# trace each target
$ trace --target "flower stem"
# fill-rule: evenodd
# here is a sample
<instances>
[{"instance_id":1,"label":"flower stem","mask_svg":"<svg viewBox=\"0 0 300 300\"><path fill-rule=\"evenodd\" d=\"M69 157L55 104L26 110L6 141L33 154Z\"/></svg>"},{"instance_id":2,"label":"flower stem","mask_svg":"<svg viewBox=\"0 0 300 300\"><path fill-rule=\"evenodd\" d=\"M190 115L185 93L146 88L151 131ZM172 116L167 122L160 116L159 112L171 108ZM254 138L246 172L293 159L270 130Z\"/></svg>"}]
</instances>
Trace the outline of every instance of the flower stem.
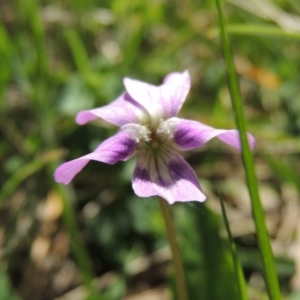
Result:
<instances>
[{"instance_id":1,"label":"flower stem","mask_svg":"<svg viewBox=\"0 0 300 300\"><path fill-rule=\"evenodd\" d=\"M178 245L176 238L176 234L174 225L170 208L169 204L163 199L159 197L159 202L162 213L164 218L167 234L168 239L171 250L173 261L175 269L175 278L178 294L178 299L183 300L188 300L188 296L186 286L184 271L183 265Z\"/></svg>"}]
</instances>

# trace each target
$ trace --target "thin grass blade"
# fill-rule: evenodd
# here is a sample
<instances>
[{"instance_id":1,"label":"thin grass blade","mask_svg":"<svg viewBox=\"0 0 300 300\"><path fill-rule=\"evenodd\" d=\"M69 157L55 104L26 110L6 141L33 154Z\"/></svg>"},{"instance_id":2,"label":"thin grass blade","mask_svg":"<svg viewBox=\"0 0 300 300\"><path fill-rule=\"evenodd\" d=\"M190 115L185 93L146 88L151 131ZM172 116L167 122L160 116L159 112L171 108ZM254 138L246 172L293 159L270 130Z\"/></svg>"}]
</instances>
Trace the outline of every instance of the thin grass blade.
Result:
<instances>
[{"instance_id":1,"label":"thin grass blade","mask_svg":"<svg viewBox=\"0 0 300 300\"><path fill-rule=\"evenodd\" d=\"M257 236L260 249L261 258L263 265L266 286L270 299L274 300L281 299L281 295L275 268L274 259L267 230L265 223L265 219L263 210L258 190L258 184L255 172L253 159L248 142L246 133L245 116L238 81L232 56L228 38L220 0L216 0L216 4L218 15L220 31L220 35L227 69L232 104L235 115L235 119L240 135L242 151L242 156L246 177L247 183L252 205L252 211L254 220L256 227Z\"/></svg>"},{"instance_id":2,"label":"thin grass blade","mask_svg":"<svg viewBox=\"0 0 300 300\"><path fill-rule=\"evenodd\" d=\"M235 274L236 275L237 283L238 290L240 299L243 300L247 300L249 299L247 293L247 287L244 276L241 264L240 263L238 257L236 246L233 240L232 234L231 233L229 224L226 213L225 207L222 199L220 196L220 201L223 219L224 223L227 233L230 246L230 249L233 261Z\"/></svg>"}]
</instances>

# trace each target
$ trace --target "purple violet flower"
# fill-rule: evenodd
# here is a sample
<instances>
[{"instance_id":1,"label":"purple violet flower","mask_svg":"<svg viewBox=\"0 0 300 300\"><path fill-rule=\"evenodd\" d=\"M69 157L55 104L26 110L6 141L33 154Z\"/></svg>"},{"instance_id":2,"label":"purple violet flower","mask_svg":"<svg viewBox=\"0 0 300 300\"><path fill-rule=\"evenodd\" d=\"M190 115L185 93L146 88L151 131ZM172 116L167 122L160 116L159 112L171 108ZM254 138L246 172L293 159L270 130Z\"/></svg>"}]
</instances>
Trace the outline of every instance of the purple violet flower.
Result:
<instances>
[{"instance_id":1,"label":"purple violet flower","mask_svg":"<svg viewBox=\"0 0 300 300\"><path fill-rule=\"evenodd\" d=\"M162 85L156 86L136 80L125 78L124 83L126 90L122 95L110 104L103 107L79 112L76 118L76 122L82 125L99 118L121 127L117 133L103 142L91 153L74 160L64 163L57 168L54 175L56 181L61 183L68 184L78 172L82 170L91 159L109 164L127 160L137 153L137 161L133 175L133 189L137 196L144 197L158 195L164 198L171 204L177 201L204 201L206 197L201 190L197 176L190 166L178 152L200 147L216 136L222 141L240 150L239 134L237 130L231 130L215 129L199 122L176 117L185 100L191 86L189 73L186 71L182 73L175 72L166 76ZM255 138L248 133L248 139L252 150L255 146Z\"/></svg>"}]
</instances>

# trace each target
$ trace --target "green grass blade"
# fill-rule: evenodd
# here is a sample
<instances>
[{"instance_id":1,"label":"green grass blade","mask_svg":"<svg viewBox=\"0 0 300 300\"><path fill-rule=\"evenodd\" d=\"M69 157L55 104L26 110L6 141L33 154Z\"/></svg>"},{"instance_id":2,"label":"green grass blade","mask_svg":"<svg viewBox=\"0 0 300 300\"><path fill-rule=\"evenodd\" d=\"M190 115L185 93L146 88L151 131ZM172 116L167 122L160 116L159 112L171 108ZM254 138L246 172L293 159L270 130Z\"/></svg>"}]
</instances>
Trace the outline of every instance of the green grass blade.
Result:
<instances>
[{"instance_id":1,"label":"green grass blade","mask_svg":"<svg viewBox=\"0 0 300 300\"><path fill-rule=\"evenodd\" d=\"M265 222L264 214L258 190L258 185L254 167L253 159L247 139L244 112L239 87L238 81L234 65L224 20L222 8L219 0L216 0L221 38L224 55L227 68L229 84L231 95L231 99L236 121L237 127L240 133L242 152L242 157L245 170L247 183L252 205L252 211L254 220L256 227L257 235L264 272L266 285L269 296L271 300L281 299L280 291L277 277L274 263L274 259Z\"/></svg>"},{"instance_id":2,"label":"green grass blade","mask_svg":"<svg viewBox=\"0 0 300 300\"><path fill-rule=\"evenodd\" d=\"M174 208L176 224L180 246L182 256L186 270L186 277L189 294L189 300L241 300L236 287L236 281L232 263L231 253L226 244L220 236L220 217L211 210L205 205L204 203L192 203L179 205Z\"/></svg>"},{"instance_id":3,"label":"green grass blade","mask_svg":"<svg viewBox=\"0 0 300 300\"><path fill-rule=\"evenodd\" d=\"M48 60L45 41L45 32L42 20L40 15L39 8L39 4L37 0L27 1L19 1L18 6L19 10L22 6L22 14L26 17L26 21L30 27L32 34L32 40L34 47L36 51L37 59L36 65L38 76L48 74Z\"/></svg>"},{"instance_id":4,"label":"green grass blade","mask_svg":"<svg viewBox=\"0 0 300 300\"><path fill-rule=\"evenodd\" d=\"M7 201L22 182L27 178L37 172L50 163L57 160L61 155L60 151L54 150L48 152L40 155L35 159L26 164L17 170L13 175L13 176L8 179L2 187L0 191L0 207Z\"/></svg>"},{"instance_id":5,"label":"green grass blade","mask_svg":"<svg viewBox=\"0 0 300 300\"><path fill-rule=\"evenodd\" d=\"M73 57L73 59L75 63L79 73L80 73L82 77L85 77L90 70L90 64L87 52L86 51L85 47L79 35L75 30L71 29L65 31L64 35Z\"/></svg>"},{"instance_id":6,"label":"green grass blade","mask_svg":"<svg viewBox=\"0 0 300 300\"><path fill-rule=\"evenodd\" d=\"M91 260L88 252L82 240L80 233L79 225L76 219L75 213L72 204L71 200L72 200L71 190L66 187L61 185L57 185L56 189L60 196L63 206L63 217L64 223L70 237L70 241L72 250L74 254L77 264L80 270L83 281L86 286L92 294L96 292L92 282L95 275L93 269ZM51 165L54 166L54 164Z\"/></svg>"},{"instance_id":7,"label":"green grass blade","mask_svg":"<svg viewBox=\"0 0 300 300\"><path fill-rule=\"evenodd\" d=\"M300 194L299 175L296 171L283 160L279 160L268 155L264 155L263 158L267 164L271 167L274 173L284 182L288 182L294 185L297 189L299 194Z\"/></svg>"},{"instance_id":8,"label":"green grass blade","mask_svg":"<svg viewBox=\"0 0 300 300\"><path fill-rule=\"evenodd\" d=\"M259 37L263 37L276 38L294 40L299 41L300 39L300 33L291 31L284 30L276 26L272 25L262 25L246 24L242 24L236 23L238 24L231 24L227 26L226 31L231 35L250 36ZM210 31L209 31L208 35L213 38L214 37L216 37L219 33L217 29L218 28L215 28Z\"/></svg>"},{"instance_id":9,"label":"green grass blade","mask_svg":"<svg viewBox=\"0 0 300 300\"><path fill-rule=\"evenodd\" d=\"M40 130L40 137L42 141L42 147L48 151L58 148L56 139L56 135L53 126L53 119L56 113L51 105L51 93L53 81L49 69L49 63L46 48L46 39L44 27L40 15L39 1L23 1L19 0L18 7L22 7L20 14L23 13L24 20L24 24L30 28L30 36L36 56L36 60L34 76L27 78L33 87L30 99L35 110L35 116ZM62 185L54 185L61 199L63 206L63 221L70 238L71 247L74 258L81 273L83 281L91 294L95 293L92 281L95 276L91 260L88 252L81 238L79 227L72 204L73 197L70 192L70 188ZM19 183L23 181L28 176L36 172L43 167L47 167L48 175L54 183L53 174L57 166L51 158L33 162L22 169L6 183L4 191L4 202L6 196L12 193Z\"/></svg>"},{"instance_id":10,"label":"green grass blade","mask_svg":"<svg viewBox=\"0 0 300 300\"><path fill-rule=\"evenodd\" d=\"M226 212L222 198L220 196L220 201L222 213L223 218L228 237L228 238L230 245L230 249L232 256L234 267L234 269L237 281L239 296L240 300L248 300L247 288L242 268L240 263L238 259L237 249L232 237L229 224L227 217Z\"/></svg>"}]
</instances>

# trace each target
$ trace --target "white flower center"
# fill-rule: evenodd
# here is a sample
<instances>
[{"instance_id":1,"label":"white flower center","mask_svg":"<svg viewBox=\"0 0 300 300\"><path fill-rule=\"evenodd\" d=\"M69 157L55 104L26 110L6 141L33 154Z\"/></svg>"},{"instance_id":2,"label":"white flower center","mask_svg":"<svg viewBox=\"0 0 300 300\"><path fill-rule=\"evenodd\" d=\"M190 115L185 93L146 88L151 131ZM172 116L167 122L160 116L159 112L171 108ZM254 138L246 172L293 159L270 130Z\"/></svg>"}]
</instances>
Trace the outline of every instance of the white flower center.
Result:
<instances>
[{"instance_id":1,"label":"white flower center","mask_svg":"<svg viewBox=\"0 0 300 300\"><path fill-rule=\"evenodd\" d=\"M154 127L149 127L144 125L138 124L128 124L123 126L122 130L131 134L136 140L140 147L151 147L156 148L163 144L170 142L174 135L175 125L174 121L170 120L161 120L158 122L158 126Z\"/></svg>"},{"instance_id":2,"label":"white flower center","mask_svg":"<svg viewBox=\"0 0 300 300\"><path fill-rule=\"evenodd\" d=\"M159 126L157 128L156 133L157 131L157 136L161 138L163 140L169 140L173 138L175 129L175 122L172 120L168 119L168 120L160 122Z\"/></svg>"}]
</instances>

